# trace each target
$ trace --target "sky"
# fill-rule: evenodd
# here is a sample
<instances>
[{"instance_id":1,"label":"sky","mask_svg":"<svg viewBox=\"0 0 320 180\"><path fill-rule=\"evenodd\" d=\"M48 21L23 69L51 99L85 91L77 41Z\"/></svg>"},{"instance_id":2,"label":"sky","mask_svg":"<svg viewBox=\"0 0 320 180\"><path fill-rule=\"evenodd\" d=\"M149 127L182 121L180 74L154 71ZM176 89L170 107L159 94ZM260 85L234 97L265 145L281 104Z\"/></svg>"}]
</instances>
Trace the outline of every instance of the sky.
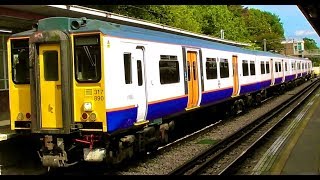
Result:
<instances>
[{"instance_id":1,"label":"sky","mask_svg":"<svg viewBox=\"0 0 320 180\"><path fill-rule=\"evenodd\" d=\"M276 15L280 18L280 22L284 25L283 26L285 33L285 37L288 39L292 39L301 40L305 37L312 39L314 39L317 44L318 47L320 47L320 38L319 36L316 32L303 14L298 7L299 6L293 5L242 5L245 7L257 9L275 14Z\"/></svg>"}]
</instances>

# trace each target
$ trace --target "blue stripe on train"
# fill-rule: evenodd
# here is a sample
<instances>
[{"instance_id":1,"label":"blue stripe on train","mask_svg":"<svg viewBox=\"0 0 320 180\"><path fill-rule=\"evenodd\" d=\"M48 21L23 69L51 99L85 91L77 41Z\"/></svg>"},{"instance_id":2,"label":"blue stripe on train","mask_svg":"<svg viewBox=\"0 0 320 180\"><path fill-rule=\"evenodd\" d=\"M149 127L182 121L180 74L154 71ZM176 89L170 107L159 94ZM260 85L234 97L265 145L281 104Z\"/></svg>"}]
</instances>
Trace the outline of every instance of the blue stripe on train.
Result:
<instances>
[{"instance_id":1,"label":"blue stripe on train","mask_svg":"<svg viewBox=\"0 0 320 180\"><path fill-rule=\"evenodd\" d=\"M161 102L159 102L154 104L150 104L148 107L147 119L151 121L155 119L160 118L165 116L183 111L187 106L188 100L188 96L180 98Z\"/></svg>"},{"instance_id":2,"label":"blue stripe on train","mask_svg":"<svg viewBox=\"0 0 320 180\"><path fill-rule=\"evenodd\" d=\"M273 84L277 85L275 84L280 84L282 81L283 77L278 77L280 78L275 78L275 83Z\"/></svg>"},{"instance_id":3,"label":"blue stripe on train","mask_svg":"<svg viewBox=\"0 0 320 180\"><path fill-rule=\"evenodd\" d=\"M172 99L174 100L165 101L149 105L148 110L147 119L151 121L155 119L163 117L172 114L183 111L187 106L188 97L182 97L184 98ZM110 112L107 112L107 127L109 132L111 132L117 130L124 129L132 126L136 120L137 116L137 107L136 107L129 109Z\"/></svg>"},{"instance_id":4,"label":"blue stripe on train","mask_svg":"<svg viewBox=\"0 0 320 180\"><path fill-rule=\"evenodd\" d=\"M286 82L294 79L295 78L295 74L287 76L286 75L285 80Z\"/></svg>"},{"instance_id":5,"label":"blue stripe on train","mask_svg":"<svg viewBox=\"0 0 320 180\"><path fill-rule=\"evenodd\" d=\"M203 105L217 102L227 98L231 97L233 89L234 88L230 88L228 89L224 89L219 91L209 92L203 93L202 96L201 104L199 105Z\"/></svg>"},{"instance_id":6,"label":"blue stripe on train","mask_svg":"<svg viewBox=\"0 0 320 180\"><path fill-rule=\"evenodd\" d=\"M107 119L107 128L109 132L116 131L114 130L124 129L132 126L135 121L136 121L137 115L137 107L132 108L123 110L108 112L106 113Z\"/></svg>"},{"instance_id":7,"label":"blue stripe on train","mask_svg":"<svg viewBox=\"0 0 320 180\"><path fill-rule=\"evenodd\" d=\"M261 82L242 86L241 85L240 95L246 94L247 93L254 92L266 87L269 87L271 83L271 80L268 80Z\"/></svg>"}]
</instances>

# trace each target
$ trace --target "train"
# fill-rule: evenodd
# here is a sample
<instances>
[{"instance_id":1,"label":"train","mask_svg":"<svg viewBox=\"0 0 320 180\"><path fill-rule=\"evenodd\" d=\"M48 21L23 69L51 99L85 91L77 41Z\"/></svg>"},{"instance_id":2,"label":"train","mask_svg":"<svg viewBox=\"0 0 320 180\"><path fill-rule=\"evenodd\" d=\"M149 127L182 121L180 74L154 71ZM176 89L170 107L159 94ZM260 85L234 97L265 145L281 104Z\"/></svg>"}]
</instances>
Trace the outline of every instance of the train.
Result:
<instances>
[{"instance_id":1,"label":"train","mask_svg":"<svg viewBox=\"0 0 320 180\"><path fill-rule=\"evenodd\" d=\"M108 164L118 164L139 153L155 150L159 145L168 143L169 135L174 133L175 117L210 106L215 106L232 115L265 99L269 92L283 92L309 79L312 72L312 63L309 59L285 56L271 52L252 50L216 41L200 36L167 31L130 24L124 24L95 19L64 17L51 17L40 20L31 30L11 35L7 42L8 52L9 90L11 129L22 135L32 135L39 139L39 159L44 167L68 167L79 161L96 162L104 162Z\"/></svg>"}]
</instances>

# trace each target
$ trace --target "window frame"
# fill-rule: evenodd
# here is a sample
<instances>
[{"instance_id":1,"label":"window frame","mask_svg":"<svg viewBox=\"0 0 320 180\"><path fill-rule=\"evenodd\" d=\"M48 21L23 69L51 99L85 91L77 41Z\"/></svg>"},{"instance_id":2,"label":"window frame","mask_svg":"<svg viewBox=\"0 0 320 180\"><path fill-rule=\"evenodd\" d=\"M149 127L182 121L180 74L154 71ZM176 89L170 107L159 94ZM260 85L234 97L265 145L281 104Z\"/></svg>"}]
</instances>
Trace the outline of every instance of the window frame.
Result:
<instances>
[{"instance_id":1,"label":"window frame","mask_svg":"<svg viewBox=\"0 0 320 180\"><path fill-rule=\"evenodd\" d=\"M102 74L102 63L103 59L102 58L102 54L101 49L104 47L101 47L101 35L100 33L96 33L94 34L85 34L87 35L75 34L73 37L73 48L74 66L74 76L75 80L79 83L97 83L101 81L103 75ZM79 80L78 78L77 67L78 69L78 65L75 55L76 57L75 51L76 53L76 46L77 48L76 42L75 44L77 38L86 37L94 37L96 36L98 40L98 44L97 45L93 45L99 47L99 52L98 56L100 60L100 68L97 68L99 75L97 79L91 80ZM81 46L80 44L79 46Z\"/></svg>"},{"instance_id":2,"label":"window frame","mask_svg":"<svg viewBox=\"0 0 320 180\"><path fill-rule=\"evenodd\" d=\"M28 50L28 55L29 53L29 38L24 38L22 39L10 39L10 44L11 48L10 46L11 62L11 79L14 84L22 85L24 84L29 85L30 83L30 78L29 76L29 81L20 82L16 82L14 78L15 78L14 73L14 60L13 47L14 43L12 42L17 41L26 40L28 44L28 47L23 48ZM29 55L27 61L29 64ZM27 71L29 71L28 73L30 74L30 69Z\"/></svg>"},{"instance_id":3,"label":"window frame","mask_svg":"<svg viewBox=\"0 0 320 180\"><path fill-rule=\"evenodd\" d=\"M266 61L265 65L266 63L266 74L270 74L270 62L268 61Z\"/></svg>"},{"instance_id":4,"label":"window frame","mask_svg":"<svg viewBox=\"0 0 320 180\"><path fill-rule=\"evenodd\" d=\"M206 68L206 78L207 80L213 80L218 79L218 63L217 58L211 58L207 57L206 60L206 64L205 62ZM208 68L207 63L215 63L216 67L215 70L216 68L215 75L216 73L216 78L211 78L209 79L208 76ZM214 75L213 73L212 77ZM212 71L214 71L213 69Z\"/></svg>"},{"instance_id":5,"label":"window frame","mask_svg":"<svg viewBox=\"0 0 320 180\"><path fill-rule=\"evenodd\" d=\"M219 76L220 78L229 78L230 76L229 68L230 69L229 63L229 59L225 58L219 58L219 73L220 71ZM225 69L225 68L227 69L228 70L223 72L228 72L228 76L224 76L222 77L222 72L221 74L222 70L221 72L222 68L221 70L222 65L223 64L223 68ZM227 64L227 68L225 67L225 64ZM223 63L221 62L223 61Z\"/></svg>"},{"instance_id":6,"label":"window frame","mask_svg":"<svg viewBox=\"0 0 320 180\"><path fill-rule=\"evenodd\" d=\"M266 68L265 63L266 65L265 61L260 61L260 68L261 74L266 74Z\"/></svg>"},{"instance_id":7,"label":"window frame","mask_svg":"<svg viewBox=\"0 0 320 180\"><path fill-rule=\"evenodd\" d=\"M249 68L249 62L248 64L249 60L242 60L242 75L245 76L249 76L250 75ZM246 71L247 74L245 74L244 67L248 68L247 69L247 73ZM243 65L247 64L246 65L246 66Z\"/></svg>"},{"instance_id":8,"label":"window frame","mask_svg":"<svg viewBox=\"0 0 320 180\"><path fill-rule=\"evenodd\" d=\"M159 63L158 62L159 72L159 81L160 85L174 84L179 83L181 82L180 71L180 65L178 60L178 56L176 55L168 55L160 54ZM169 62L175 62L177 63L178 73L177 72L178 76L178 80L176 82L164 83L161 82L161 76L162 78L161 74L160 65L161 62L166 62L164 61ZM171 61L171 57L173 58ZM169 58L167 59L164 58Z\"/></svg>"},{"instance_id":9,"label":"window frame","mask_svg":"<svg viewBox=\"0 0 320 180\"><path fill-rule=\"evenodd\" d=\"M249 66L250 72L250 76L255 76L256 74L255 61L254 60L250 60ZM251 71L252 69L250 68L253 67L254 75ZM252 64L252 62L253 62L253 63ZM252 65L253 65L253 66L252 67Z\"/></svg>"},{"instance_id":10,"label":"window frame","mask_svg":"<svg viewBox=\"0 0 320 180\"><path fill-rule=\"evenodd\" d=\"M123 68L124 72L124 78L125 84L131 84L133 83L132 72L133 68L132 70L132 53L130 52L124 52L123 55L123 61L124 67L123 65L124 69ZM126 59L125 58L126 54L127 55L129 56L130 64L129 66L130 70L129 78L129 82L127 83L127 77L126 79L127 75L126 77L127 74L125 62Z\"/></svg>"}]
</instances>

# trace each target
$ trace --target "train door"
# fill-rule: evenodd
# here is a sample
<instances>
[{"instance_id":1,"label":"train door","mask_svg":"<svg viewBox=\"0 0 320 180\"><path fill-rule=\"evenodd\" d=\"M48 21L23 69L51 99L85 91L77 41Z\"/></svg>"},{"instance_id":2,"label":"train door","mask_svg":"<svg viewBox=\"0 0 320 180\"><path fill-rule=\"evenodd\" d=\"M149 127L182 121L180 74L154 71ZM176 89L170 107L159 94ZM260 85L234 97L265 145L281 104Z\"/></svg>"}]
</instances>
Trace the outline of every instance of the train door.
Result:
<instances>
[{"instance_id":1,"label":"train door","mask_svg":"<svg viewBox=\"0 0 320 180\"><path fill-rule=\"evenodd\" d=\"M40 88L41 118L41 128L48 129L53 129L62 128L63 124L62 119L62 113L61 90L61 83L60 48L60 44L41 44L39 47L39 52L40 74Z\"/></svg>"},{"instance_id":2,"label":"train door","mask_svg":"<svg viewBox=\"0 0 320 180\"><path fill-rule=\"evenodd\" d=\"M274 69L274 63L273 59L270 59L270 64L269 68L270 66L271 80L271 86L273 86L275 82L275 79L274 72L275 74Z\"/></svg>"},{"instance_id":3,"label":"train door","mask_svg":"<svg viewBox=\"0 0 320 180\"><path fill-rule=\"evenodd\" d=\"M186 62L187 60L188 81L188 102L187 109L189 109L198 107L199 97L199 84L200 86L198 67L198 63L197 54L199 54L195 51L187 51L187 57Z\"/></svg>"},{"instance_id":4,"label":"train door","mask_svg":"<svg viewBox=\"0 0 320 180\"><path fill-rule=\"evenodd\" d=\"M296 78L300 77L299 76L299 72L298 63L299 62L295 61L296 73Z\"/></svg>"},{"instance_id":5,"label":"train door","mask_svg":"<svg viewBox=\"0 0 320 180\"><path fill-rule=\"evenodd\" d=\"M292 61L293 65L293 69L294 69L292 73L293 74L294 74L296 80L297 76L297 65L296 61Z\"/></svg>"},{"instance_id":6,"label":"train door","mask_svg":"<svg viewBox=\"0 0 320 180\"><path fill-rule=\"evenodd\" d=\"M144 47L140 46L137 46L133 51L133 57L132 62L133 81L135 84L134 95L136 100L137 110L137 123L146 121L147 107L147 96L146 85L144 57Z\"/></svg>"},{"instance_id":7,"label":"train door","mask_svg":"<svg viewBox=\"0 0 320 180\"><path fill-rule=\"evenodd\" d=\"M232 95L233 97L238 95L239 93L239 80L238 65L238 57L236 56L232 56L232 60L233 72L233 91Z\"/></svg>"},{"instance_id":8,"label":"train door","mask_svg":"<svg viewBox=\"0 0 320 180\"><path fill-rule=\"evenodd\" d=\"M285 80L285 74L286 68L284 60L282 59L281 63L282 69L281 67L282 73L281 72L282 76L282 81L280 82L284 82Z\"/></svg>"}]
</instances>

